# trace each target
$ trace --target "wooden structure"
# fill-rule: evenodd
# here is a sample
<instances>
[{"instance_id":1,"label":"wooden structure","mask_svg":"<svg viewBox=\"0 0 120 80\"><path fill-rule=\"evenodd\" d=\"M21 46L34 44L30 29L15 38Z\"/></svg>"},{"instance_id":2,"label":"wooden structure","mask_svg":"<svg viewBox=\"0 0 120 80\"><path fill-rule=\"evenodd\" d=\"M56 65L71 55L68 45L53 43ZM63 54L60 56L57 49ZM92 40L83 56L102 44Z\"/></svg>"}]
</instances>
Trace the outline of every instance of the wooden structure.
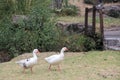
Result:
<instances>
[{"instance_id":1,"label":"wooden structure","mask_svg":"<svg viewBox=\"0 0 120 80\"><path fill-rule=\"evenodd\" d=\"M104 49L104 29L103 20L103 16L102 7L103 9L102 4L98 4L100 5L94 5L93 8L85 8L85 35L88 35L87 31L88 33L88 14L91 10L92 12L92 37L93 35L93 38L96 33L96 12L98 12L99 13L100 25L101 41L103 43L101 43L103 46Z\"/></svg>"},{"instance_id":2,"label":"wooden structure","mask_svg":"<svg viewBox=\"0 0 120 80\"><path fill-rule=\"evenodd\" d=\"M88 14L91 10L93 12L92 17L92 32L93 30L92 34L94 35L96 30L95 25L96 27L96 7L94 5L93 8L85 8L85 35L88 35L87 31L88 33Z\"/></svg>"}]
</instances>

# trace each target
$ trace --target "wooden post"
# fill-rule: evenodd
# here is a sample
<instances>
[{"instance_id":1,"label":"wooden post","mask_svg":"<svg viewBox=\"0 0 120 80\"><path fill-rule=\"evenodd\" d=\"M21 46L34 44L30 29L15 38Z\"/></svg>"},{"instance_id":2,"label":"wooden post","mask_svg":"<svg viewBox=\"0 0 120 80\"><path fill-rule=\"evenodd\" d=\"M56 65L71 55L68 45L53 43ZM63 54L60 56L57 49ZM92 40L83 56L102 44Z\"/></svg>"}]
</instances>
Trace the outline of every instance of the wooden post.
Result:
<instances>
[{"instance_id":1,"label":"wooden post","mask_svg":"<svg viewBox=\"0 0 120 80\"><path fill-rule=\"evenodd\" d=\"M103 16L101 8L99 11L100 24L100 28L101 36L101 40L103 48L104 50L104 29L103 20Z\"/></svg>"},{"instance_id":2,"label":"wooden post","mask_svg":"<svg viewBox=\"0 0 120 80\"><path fill-rule=\"evenodd\" d=\"M90 9L86 8L85 9L85 35L87 35L88 27L88 10Z\"/></svg>"},{"instance_id":3,"label":"wooden post","mask_svg":"<svg viewBox=\"0 0 120 80\"><path fill-rule=\"evenodd\" d=\"M92 31L94 32L92 32L94 36L96 29L96 8L97 7L93 6L93 14L92 18L93 16L92 21Z\"/></svg>"}]
</instances>

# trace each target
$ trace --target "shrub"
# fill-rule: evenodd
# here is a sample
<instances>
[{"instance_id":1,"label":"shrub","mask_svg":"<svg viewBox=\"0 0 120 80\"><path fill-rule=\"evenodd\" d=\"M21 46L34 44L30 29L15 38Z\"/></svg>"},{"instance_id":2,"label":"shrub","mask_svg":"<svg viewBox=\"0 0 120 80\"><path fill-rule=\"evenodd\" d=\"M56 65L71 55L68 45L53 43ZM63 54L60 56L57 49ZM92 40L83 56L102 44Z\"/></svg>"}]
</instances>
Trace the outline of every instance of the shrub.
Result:
<instances>
[{"instance_id":1,"label":"shrub","mask_svg":"<svg viewBox=\"0 0 120 80\"><path fill-rule=\"evenodd\" d=\"M100 33L96 33L93 38L95 42L95 50L103 50L102 40L100 39L102 39Z\"/></svg>"},{"instance_id":2,"label":"shrub","mask_svg":"<svg viewBox=\"0 0 120 80\"><path fill-rule=\"evenodd\" d=\"M77 15L79 10L76 6L72 5L68 5L70 6L63 7L61 11L61 15L69 16L73 16Z\"/></svg>"},{"instance_id":3,"label":"shrub","mask_svg":"<svg viewBox=\"0 0 120 80\"><path fill-rule=\"evenodd\" d=\"M48 51L55 50L57 46L57 36L58 36L57 32L57 28L55 26L54 18L52 16L50 12L50 10L47 4L48 2L43 0L43 3L39 4L41 2L37 2L33 5L35 5L31 10L29 15L27 15L28 19L26 20L19 20L17 23L17 25L13 25L11 19L8 17L2 20L1 19L0 26L0 41L1 45L0 46L0 50L5 50L9 52L12 58L13 57L23 53L24 52L29 52L35 48L37 48L41 50L42 51Z\"/></svg>"},{"instance_id":4,"label":"shrub","mask_svg":"<svg viewBox=\"0 0 120 80\"><path fill-rule=\"evenodd\" d=\"M70 6L65 6L61 9L60 10L56 9L53 10L53 12L60 16L74 16L78 15L78 12L79 10L76 6L72 5L68 5Z\"/></svg>"},{"instance_id":5,"label":"shrub","mask_svg":"<svg viewBox=\"0 0 120 80\"><path fill-rule=\"evenodd\" d=\"M84 34L79 34L75 33L71 34L65 32L61 32L59 40L61 42L58 42L62 44L60 45L67 46L68 47L70 51L87 51L95 49L96 44L95 43L94 39L83 35Z\"/></svg>"},{"instance_id":6,"label":"shrub","mask_svg":"<svg viewBox=\"0 0 120 80\"><path fill-rule=\"evenodd\" d=\"M51 13L49 8L47 4L50 3L46 0L40 0L44 3L40 3L39 0L32 4L34 5L31 9L29 14L24 16L26 16L29 18L26 20L18 20L17 25L14 25L11 20L11 17L6 16L1 20L0 21L0 43L1 43L0 47L0 51L3 50L7 51L11 56L12 57L14 57L18 55L23 53L24 52L29 52L35 48L37 48L41 50L42 51L55 51L61 49L61 47L66 46L72 51L86 51L94 49L95 45L95 41L91 38L84 36L85 35L75 34L69 35L66 31L62 31L57 27L55 25L55 19L53 15Z\"/></svg>"}]
</instances>

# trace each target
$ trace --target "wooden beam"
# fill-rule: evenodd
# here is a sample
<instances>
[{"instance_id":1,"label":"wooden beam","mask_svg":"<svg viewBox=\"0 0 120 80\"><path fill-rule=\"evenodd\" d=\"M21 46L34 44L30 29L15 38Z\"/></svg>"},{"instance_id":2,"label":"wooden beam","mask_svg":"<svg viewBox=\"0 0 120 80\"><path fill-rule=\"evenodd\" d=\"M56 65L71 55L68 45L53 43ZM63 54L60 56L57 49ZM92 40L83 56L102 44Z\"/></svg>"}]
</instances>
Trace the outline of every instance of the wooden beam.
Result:
<instances>
[{"instance_id":1,"label":"wooden beam","mask_svg":"<svg viewBox=\"0 0 120 80\"><path fill-rule=\"evenodd\" d=\"M92 31L94 32L92 32L94 36L96 29L96 8L97 7L93 6L93 10L92 21Z\"/></svg>"},{"instance_id":2,"label":"wooden beam","mask_svg":"<svg viewBox=\"0 0 120 80\"><path fill-rule=\"evenodd\" d=\"M101 9L100 8L99 13L100 22L100 26L101 38L101 42L103 43L101 43L103 47L104 50L104 31L103 18L103 14Z\"/></svg>"},{"instance_id":3,"label":"wooden beam","mask_svg":"<svg viewBox=\"0 0 120 80\"><path fill-rule=\"evenodd\" d=\"M87 35L88 27L88 13L89 9L87 8L85 8L85 35Z\"/></svg>"}]
</instances>

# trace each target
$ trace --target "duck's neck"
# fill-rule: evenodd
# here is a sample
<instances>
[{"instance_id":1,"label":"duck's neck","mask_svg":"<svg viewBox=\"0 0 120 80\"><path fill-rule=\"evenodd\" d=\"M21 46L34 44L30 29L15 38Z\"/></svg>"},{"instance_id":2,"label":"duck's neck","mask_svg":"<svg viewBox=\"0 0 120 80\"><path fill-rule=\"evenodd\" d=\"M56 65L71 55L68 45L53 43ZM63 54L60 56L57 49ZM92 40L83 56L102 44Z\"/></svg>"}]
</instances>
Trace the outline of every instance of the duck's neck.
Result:
<instances>
[{"instance_id":1,"label":"duck's neck","mask_svg":"<svg viewBox=\"0 0 120 80\"><path fill-rule=\"evenodd\" d=\"M37 59L36 53L33 52L33 57Z\"/></svg>"},{"instance_id":2,"label":"duck's neck","mask_svg":"<svg viewBox=\"0 0 120 80\"><path fill-rule=\"evenodd\" d=\"M64 51L62 49L60 52L60 55L64 57Z\"/></svg>"}]
</instances>

